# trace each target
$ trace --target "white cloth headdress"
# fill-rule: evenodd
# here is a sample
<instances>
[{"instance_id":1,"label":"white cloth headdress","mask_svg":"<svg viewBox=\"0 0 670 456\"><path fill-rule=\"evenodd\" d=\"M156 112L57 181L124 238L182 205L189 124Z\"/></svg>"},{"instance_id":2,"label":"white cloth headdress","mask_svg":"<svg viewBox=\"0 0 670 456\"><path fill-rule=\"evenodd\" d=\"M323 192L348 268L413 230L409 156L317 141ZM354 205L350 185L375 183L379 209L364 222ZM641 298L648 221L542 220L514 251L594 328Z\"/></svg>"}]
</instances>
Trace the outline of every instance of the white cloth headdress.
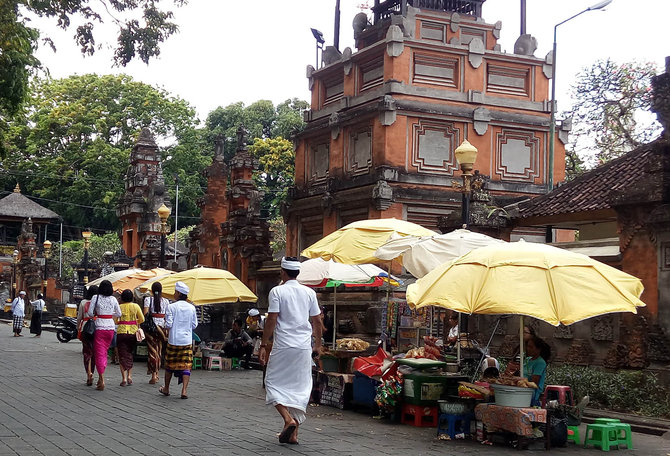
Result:
<instances>
[{"instance_id":1,"label":"white cloth headdress","mask_svg":"<svg viewBox=\"0 0 670 456\"><path fill-rule=\"evenodd\" d=\"M181 281L177 281L175 285L175 291L178 292L188 295L190 291L189 287L183 282Z\"/></svg>"},{"instance_id":2,"label":"white cloth headdress","mask_svg":"<svg viewBox=\"0 0 670 456\"><path fill-rule=\"evenodd\" d=\"M295 271L299 271L301 266L300 262L298 261L294 261L288 260L284 257L281 261L281 268L283 269Z\"/></svg>"}]
</instances>

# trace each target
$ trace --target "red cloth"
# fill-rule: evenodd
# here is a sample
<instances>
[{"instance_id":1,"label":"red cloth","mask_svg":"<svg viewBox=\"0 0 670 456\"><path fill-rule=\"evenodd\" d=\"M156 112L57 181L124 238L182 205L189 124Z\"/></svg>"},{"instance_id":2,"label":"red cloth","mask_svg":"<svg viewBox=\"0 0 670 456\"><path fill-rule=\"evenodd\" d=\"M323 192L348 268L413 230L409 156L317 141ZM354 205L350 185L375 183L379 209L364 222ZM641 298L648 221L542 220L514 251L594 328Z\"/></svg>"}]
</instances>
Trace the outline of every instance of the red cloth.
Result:
<instances>
[{"instance_id":1,"label":"red cloth","mask_svg":"<svg viewBox=\"0 0 670 456\"><path fill-rule=\"evenodd\" d=\"M353 360L353 369L369 377L378 376L382 376L381 368L385 359L387 359L391 356L380 347L375 354L375 355L367 357L358 357Z\"/></svg>"}]
</instances>

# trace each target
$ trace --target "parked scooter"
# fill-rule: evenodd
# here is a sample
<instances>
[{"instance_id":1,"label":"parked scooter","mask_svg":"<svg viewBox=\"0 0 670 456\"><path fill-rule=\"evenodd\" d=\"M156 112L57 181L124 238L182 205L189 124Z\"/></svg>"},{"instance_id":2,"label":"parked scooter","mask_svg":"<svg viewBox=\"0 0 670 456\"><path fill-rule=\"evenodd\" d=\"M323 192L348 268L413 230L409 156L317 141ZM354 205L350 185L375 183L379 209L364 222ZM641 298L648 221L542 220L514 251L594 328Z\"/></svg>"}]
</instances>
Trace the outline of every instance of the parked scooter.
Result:
<instances>
[{"instance_id":1,"label":"parked scooter","mask_svg":"<svg viewBox=\"0 0 670 456\"><path fill-rule=\"evenodd\" d=\"M56 325L58 327L56 335L57 339L61 342L66 343L73 339L77 337L78 332L77 327L77 322L76 318L72 317L59 316Z\"/></svg>"}]
</instances>

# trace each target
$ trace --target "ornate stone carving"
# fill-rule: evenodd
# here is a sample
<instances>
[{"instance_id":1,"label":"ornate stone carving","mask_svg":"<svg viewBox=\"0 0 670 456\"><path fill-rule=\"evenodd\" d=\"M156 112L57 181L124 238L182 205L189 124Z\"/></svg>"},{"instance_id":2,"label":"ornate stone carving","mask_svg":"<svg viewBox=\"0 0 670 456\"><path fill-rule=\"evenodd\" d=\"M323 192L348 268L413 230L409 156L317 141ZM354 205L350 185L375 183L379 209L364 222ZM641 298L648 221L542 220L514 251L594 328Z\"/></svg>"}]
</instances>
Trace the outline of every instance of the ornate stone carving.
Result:
<instances>
[{"instance_id":1,"label":"ornate stone carving","mask_svg":"<svg viewBox=\"0 0 670 456\"><path fill-rule=\"evenodd\" d=\"M485 47L483 41L478 37L474 37L470 42L468 46L468 60L470 64L473 68L479 68L481 65L483 60L483 56L485 52Z\"/></svg>"},{"instance_id":2,"label":"ornate stone carving","mask_svg":"<svg viewBox=\"0 0 670 456\"><path fill-rule=\"evenodd\" d=\"M553 51L549 51L546 55L542 69L543 73L544 74L546 78L551 79L553 75L552 72L553 72L552 67L553 69Z\"/></svg>"},{"instance_id":3,"label":"ornate stone carving","mask_svg":"<svg viewBox=\"0 0 670 456\"><path fill-rule=\"evenodd\" d=\"M514 45L514 54L528 56L533 56L537 48L538 44L537 39L529 34L522 34L516 41Z\"/></svg>"},{"instance_id":4,"label":"ornate stone carving","mask_svg":"<svg viewBox=\"0 0 670 456\"><path fill-rule=\"evenodd\" d=\"M382 180L377 182L372 192L372 196L377 210L387 210L391 205L393 201L393 189L387 182Z\"/></svg>"},{"instance_id":5,"label":"ornate stone carving","mask_svg":"<svg viewBox=\"0 0 670 456\"><path fill-rule=\"evenodd\" d=\"M474 124L473 124L475 131L479 136L483 135L487 132L489 124L491 120L491 114L489 110L483 107L479 107L473 111L473 116Z\"/></svg>"},{"instance_id":6,"label":"ornate stone carving","mask_svg":"<svg viewBox=\"0 0 670 456\"><path fill-rule=\"evenodd\" d=\"M330 115L328 123L331 130L331 137L334 141L335 140L337 139L339 135L341 130L340 125L340 117L338 113L334 112Z\"/></svg>"},{"instance_id":7,"label":"ornate stone carving","mask_svg":"<svg viewBox=\"0 0 670 456\"><path fill-rule=\"evenodd\" d=\"M607 368L614 369L618 369L627 367L628 347L622 343L613 342L605 357L603 361L603 366Z\"/></svg>"},{"instance_id":8,"label":"ornate stone carving","mask_svg":"<svg viewBox=\"0 0 670 456\"><path fill-rule=\"evenodd\" d=\"M353 66L353 64L351 60L352 54L352 50L350 47L346 47L344 50L342 55L342 59L344 63L343 67L345 75L349 75Z\"/></svg>"},{"instance_id":9,"label":"ornate stone carving","mask_svg":"<svg viewBox=\"0 0 670 456\"><path fill-rule=\"evenodd\" d=\"M570 364L581 365L588 365L593 357L593 351L588 341L581 339L573 339L573 342L568 351L564 359L570 360Z\"/></svg>"},{"instance_id":10,"label":"ornate stone carving","mask_svg":"<svg viewBox=\"0 0 670 456\"><path fill-rule=\"evenodd\" d=\"M573 339L573 334L571 326L561 325L557 326L554 331L553 337L559 339Z\"/></svg>"},{"instance_id":11,"label":"ornate stone carving","mask_svg":"<svg viewBox=\"0 0 670 456\"><path fill-rule=\"evenodd\" d=\"M519 345L519 337L514 335L506 335L501 346L499 350L499 356L505 358L510 358L515 356L517 349Z\"/></svg>"},{"instance_id":12,"label":"ornate stone carving","mask_svg":"<svg viewBox=\"0 0 670 456\"><path fill-rule=\"evenodd\" d=\"M387 54L391 57L397 57L401 55L404 49L404 35L402 30L399 26L395 25L391 25L388 30L386 35L387 49Z\"/></svg>"},{"instance_id":13,"label":"ornate stone carving","mask_svg":"<svg viewBox=\"0 0 670 456\"><path fill-rule=\"evenodd\" d=\"M670 341L661 326L657 325L652 325L647 333L648 360L666 364L670 361Z\"/></svg>"},{"instance_id":14,"label":"ornate stone carving","mask_svg":"<svg viewBox=\"0 0 670 456\"><path fill-rule=\"evenodd\" d=\"M391 95L385 95L383 99L379 105L380 114L379 119L381 124L385 126L389 126L395 123L397 115L397 109L396 105L395 100Z\"/></svg>"},{"instance_id":15,"label":"ornate stone carving","mask_svg":"<svg viewBox=\"0 0 670 456\"><path fill-rule=\"evenodd\" d=\"M603 315L603 316L591 318L591 336L593 340L602 341L614 341L614 331L613 320L615 318L611 315Z\"/></svg>"}]
</instances>

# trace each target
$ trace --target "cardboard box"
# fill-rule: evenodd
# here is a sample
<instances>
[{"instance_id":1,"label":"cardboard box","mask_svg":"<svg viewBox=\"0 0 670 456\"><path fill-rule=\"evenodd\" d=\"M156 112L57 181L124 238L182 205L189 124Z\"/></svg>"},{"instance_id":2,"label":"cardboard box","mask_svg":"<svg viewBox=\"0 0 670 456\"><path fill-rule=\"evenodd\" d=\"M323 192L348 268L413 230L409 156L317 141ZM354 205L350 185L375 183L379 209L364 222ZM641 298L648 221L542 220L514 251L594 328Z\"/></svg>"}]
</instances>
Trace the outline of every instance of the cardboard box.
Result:
<instances>
[{"instance_id":1,"label":"cardboard box","mask_svg":"<svg viewBox=\"0 0 670 456\"><path fill-rule=\"evenodd\" d=\"M230 371L232 367L232 359L230 358L222 358L222 366L221 366L223 371Z\"/></svg>"}]
</instances>

